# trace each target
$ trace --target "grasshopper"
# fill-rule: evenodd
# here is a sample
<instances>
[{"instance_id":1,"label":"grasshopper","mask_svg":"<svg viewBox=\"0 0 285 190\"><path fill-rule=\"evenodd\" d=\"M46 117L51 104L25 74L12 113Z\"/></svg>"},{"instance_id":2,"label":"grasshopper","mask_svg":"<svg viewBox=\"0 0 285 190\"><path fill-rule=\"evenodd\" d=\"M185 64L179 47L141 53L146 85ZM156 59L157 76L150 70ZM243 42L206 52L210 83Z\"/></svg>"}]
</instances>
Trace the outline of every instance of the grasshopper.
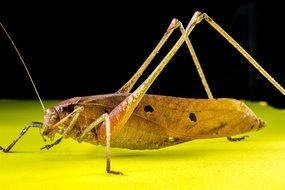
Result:
<instances>
[{"instance_id":1,"label":"grasshopper","mask_svg":"<svg viewBox=\"0 0 285 190\"><path fill-rule=\"evenodd\" d=\"M191 32L197 24L204 20L208 23L231 44L265 77L285 96L285 89L279 84L225 31L205 13L196 11L185 29L178 19L173 19L162 38L149 56L129 81L120 88L117 92L109 94L80 97L71 98L60 102L49 109L45 109L24 61L3 25L1 25L25 67L44 110L44 118L43 122L32 122L26 126L10 145L6 148L0 147L3 152L8 152L27 131L30 127L41 128L41 136L46 136L53 140L56 133L61 134L60 138L42 148L43 149L48 149L61 142L62 138L71 138L79 142L85 142L97 145L102 145L106 146L106 173L119 174L123 173L111 170L110 155L110 148L115 147L133 149L157 149L197 139L225 137L232 141L238 141L247 137L232 138L232 136L259 130L265 126L265 122L257 116L242 102L238 100L227 98L214 99L195 52L189 38ZM208 99L195 99L146 94L147 91L164 68L179 49L184 42L186 43L194 62L208 97ZM159 64L138 88L131 92L132 88L172 33L176 29L181 30L181 36L172 48Z\"/></svg>"}]
</instances>

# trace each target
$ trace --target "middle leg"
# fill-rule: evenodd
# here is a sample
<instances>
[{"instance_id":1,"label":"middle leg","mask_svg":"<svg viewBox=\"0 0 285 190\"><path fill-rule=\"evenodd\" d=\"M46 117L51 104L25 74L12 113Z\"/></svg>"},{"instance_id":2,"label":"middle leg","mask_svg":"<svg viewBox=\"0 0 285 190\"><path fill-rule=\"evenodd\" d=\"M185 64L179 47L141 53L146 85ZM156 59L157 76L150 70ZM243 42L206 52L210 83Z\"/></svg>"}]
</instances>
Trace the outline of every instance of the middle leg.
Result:
<instances>
[{"instance_id":1,"label":"middle leg","mask_svg":"<svg viewBox=\"0 0 285 190\"><path fill-rule=\"evenodd\" d=\"M111 156L110 141L111 135L110 126L110 122L109 115L106 113L102 115L93 122L83 131L82 135L78 138L78 142L82 142L82 141L87 134L89 132L93 129L95 129L100 126L99 125L99 124L105 122L106 129L105 133L106 137L106 169L107 173L119 175L123 175L123 173L118 171L115 171L111 170Z\"/></svg>"}]
</instances>

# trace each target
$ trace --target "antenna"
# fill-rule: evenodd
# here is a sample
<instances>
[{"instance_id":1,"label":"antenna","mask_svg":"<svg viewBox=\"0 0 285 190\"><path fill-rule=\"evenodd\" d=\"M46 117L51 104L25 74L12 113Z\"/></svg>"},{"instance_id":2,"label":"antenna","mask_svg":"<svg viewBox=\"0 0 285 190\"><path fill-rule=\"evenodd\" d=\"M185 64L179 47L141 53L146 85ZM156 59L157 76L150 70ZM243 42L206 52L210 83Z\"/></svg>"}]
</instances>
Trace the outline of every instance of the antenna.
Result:
<instances>
[{"instance_id":1,"label":"antenna","mask_svg":"<svg viewBox=\"0 0 285 190\"><path fill-rule=\"evenodd\" d=\"M40 96L36 87L34 83L30 73L25 63L25 62L22 57L16 46L13 41L9 34L5 28L0 21L0 24L6 35L8 37L14 48L21 61L21 62L23 65L28 75L34 89L39 100L42 107L43 111L45 111L45 108Z\"/></svg>"}]
</instances>

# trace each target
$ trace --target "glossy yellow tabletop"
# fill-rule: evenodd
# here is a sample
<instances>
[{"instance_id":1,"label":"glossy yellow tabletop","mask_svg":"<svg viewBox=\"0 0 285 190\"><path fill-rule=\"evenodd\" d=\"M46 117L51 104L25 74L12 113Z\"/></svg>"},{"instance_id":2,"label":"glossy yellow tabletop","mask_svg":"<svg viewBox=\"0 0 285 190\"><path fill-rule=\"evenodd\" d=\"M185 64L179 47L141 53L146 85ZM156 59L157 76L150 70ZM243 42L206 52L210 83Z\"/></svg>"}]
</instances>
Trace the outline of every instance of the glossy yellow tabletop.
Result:
<instances>
[{"instance_id":1,"label":"glossy yellow tabletop","mask_svg":"<svg viewBox=\"0 0 285 190\"><path fill-rule=\"evenodd\" d=\"M105 147L82 143L78 143L70 139L66 139L61 143L49 150L39 150L45 145L37 129L30 129L27 133L9 153L0 152L0 190L13 189L50 189L145 189L220 189L272 189L277 190L285 189L285 110L275 109L263 103L253 103L247 102L248 106L268 124L261 131L250 133L250 139L240 142L230 142L223 138L216 139L198 140L158 150L148 150L138 151L114 148L112 150L112 168L123 172L124 176L109 175L105 173ZM38 101L20 101L0 100L0 146L7 146L30 121L42 121L43 114ZM57 101L44 101L47 106L53 105Z\"/></svg>"}]
</instances>

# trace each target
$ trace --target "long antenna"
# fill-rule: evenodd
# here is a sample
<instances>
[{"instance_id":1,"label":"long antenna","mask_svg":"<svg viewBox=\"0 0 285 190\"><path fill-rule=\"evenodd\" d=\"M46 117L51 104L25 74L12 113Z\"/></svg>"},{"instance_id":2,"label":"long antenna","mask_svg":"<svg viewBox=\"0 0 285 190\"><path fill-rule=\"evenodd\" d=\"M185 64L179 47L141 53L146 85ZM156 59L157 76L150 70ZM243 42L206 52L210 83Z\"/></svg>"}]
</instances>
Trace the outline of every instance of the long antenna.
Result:
<instances>
[{"instance_id":1,"label":"long antenna","mask_svg":"<svg viewBox=\"0 0 285 190\"><path fill-rule=\"evenodd\" d=\"M42 107L43 111L45 111L45 108L40 96L36 87L34 83L30 73L25 63L25 62L22 57L16 46L13 41L9 34L5 28L0 21L0 24L6 35L8 37L14 48L22 63L29 77L35 91Z\"/></svg>"}]
</instances>

